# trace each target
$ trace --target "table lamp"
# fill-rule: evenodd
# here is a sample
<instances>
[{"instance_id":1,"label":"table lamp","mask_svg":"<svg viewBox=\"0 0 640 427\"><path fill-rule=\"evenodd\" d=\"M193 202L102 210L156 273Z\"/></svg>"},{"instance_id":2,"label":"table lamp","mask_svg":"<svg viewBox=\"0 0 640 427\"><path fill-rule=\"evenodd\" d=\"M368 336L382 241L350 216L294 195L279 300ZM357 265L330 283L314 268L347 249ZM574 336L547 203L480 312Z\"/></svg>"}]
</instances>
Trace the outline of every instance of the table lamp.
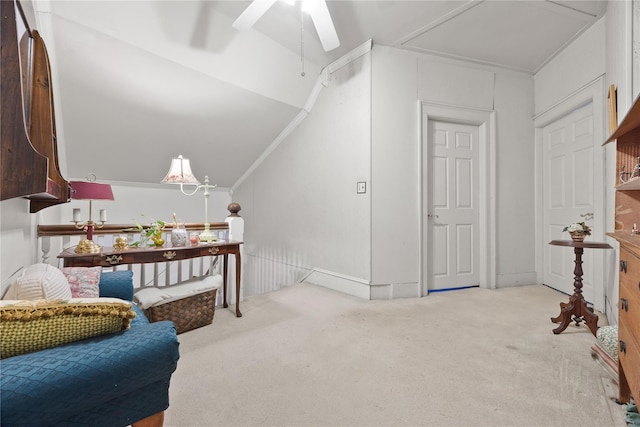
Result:
<instances>
[{"instance_id":1,"label":"table lamp","mask_svg":"<svg viewBox=\"0 0 640 427\"><path fill-rule=\"evenodd\" d=\"M169 171L161 182L168 184L180 184L180 188L183 194L190 196L194 195L199 189L204 189L205 205L205 215L204 230L199 237L202 242L218 241L217 237L210 229L210 225L208 222L208 208L209 190L217 187L217 185L210 185L208 175L204 179L204 184L202 184L196 179L191 170L189 159L185 158L181 155L172 159ZM190 193L185 191L184 186L185 185L196 185L195 189Z\"/></svg>"},{"instance_id":2,"label":"table lamp","mask_svg":"<svg viewBox=\"0 0 640 427\"><path fill-rule=\"evenodd\" d=\"M89 217L86 222L82 222L80 218L81 213L79 208L73 208L73 221L77 229L86 229L87 233L86 239L81 240L76 248L76 253L99 253L100 247L93 242L93 234L94 228L102 228L107 220L107 216L106 209L101 209L99 215L99 223L94 222L92 216L92 200L114 200L112 190L110 184L103 184L92 181L70 181L71 191L71 198L77 200L89 200Z\"/></svg>"}]
</instances>

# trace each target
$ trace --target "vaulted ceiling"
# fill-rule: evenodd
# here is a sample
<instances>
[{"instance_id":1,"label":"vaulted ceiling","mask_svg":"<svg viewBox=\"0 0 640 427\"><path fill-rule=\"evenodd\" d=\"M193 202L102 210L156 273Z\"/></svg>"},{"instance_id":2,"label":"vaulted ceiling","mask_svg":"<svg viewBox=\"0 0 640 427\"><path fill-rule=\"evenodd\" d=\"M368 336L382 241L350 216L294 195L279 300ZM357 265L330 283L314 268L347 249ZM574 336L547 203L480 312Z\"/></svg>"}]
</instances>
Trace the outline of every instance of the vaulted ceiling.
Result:
<instances>
[{"instance_id":1,"label":"vaulted ceiling","mask_svg":"<svg viewBox=\"0 0 640 427\"><path fill-rule=\"evenodd\" d=\"M322 69L369 39L373 43L535 74L540 68L606 13L606 1L555 1L533 0L507 1L374 1L358 0L326 1L342 45L333 51L324 53L310 18L300 18L299 1L293 6L277 1L249 31L239 32L230 25L251 2L247 1L148 1L54 1L36 4L48 24L42 27L52 60L59 136L69 178L81 178L92 172L101 180L157 183L164 177L171 158L181 154L191 159L194 172L199 179L206 175L221 187L232 187L296 116L301 111Z\"/></svg>"}]
</instances>

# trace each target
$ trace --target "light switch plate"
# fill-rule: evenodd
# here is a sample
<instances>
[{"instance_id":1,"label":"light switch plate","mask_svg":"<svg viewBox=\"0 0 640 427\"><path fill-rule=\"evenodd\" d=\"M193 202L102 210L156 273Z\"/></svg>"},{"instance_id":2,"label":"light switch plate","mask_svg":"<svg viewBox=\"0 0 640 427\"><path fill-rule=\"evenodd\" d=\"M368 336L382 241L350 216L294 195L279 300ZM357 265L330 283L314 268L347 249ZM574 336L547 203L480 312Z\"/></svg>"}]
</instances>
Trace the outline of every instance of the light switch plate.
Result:
<instances>
[{"instance_id":1,"label":"light switch plate","mask_svg":"<svg viewBox=\"0 0 640 427\"><path fill-rule=\"evenodd\" d=\"M357 182L357 194L362 194L366 193L366 182Z\"/></svg>"}]
</instances>

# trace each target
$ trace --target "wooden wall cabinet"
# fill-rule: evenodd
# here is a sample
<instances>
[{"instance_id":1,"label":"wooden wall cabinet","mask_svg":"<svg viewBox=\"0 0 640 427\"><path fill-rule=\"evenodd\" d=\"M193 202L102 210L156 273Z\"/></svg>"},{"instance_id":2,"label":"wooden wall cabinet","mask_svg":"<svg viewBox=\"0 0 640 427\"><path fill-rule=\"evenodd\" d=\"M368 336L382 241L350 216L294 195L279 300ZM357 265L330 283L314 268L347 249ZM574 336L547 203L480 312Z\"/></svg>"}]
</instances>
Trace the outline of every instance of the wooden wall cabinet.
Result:
<instances>
[{"instance_id":1,"label":"wooden wall cabinet","mask_svg":"<svg viewBox=\"0 0 640 427\"><path fill-rule=\"evenodd\" d=\"M52 205L68 202L70 198L70 185L61 175L59 170L53 99L48 56L44 42L37 31L31 29L18 1L0 1L0 139L1 143L0 162L0 201L18 197L27 197L30 201L30 212L33 213Z\"/></svg>"},{"instance_id":2,"label":"wooden wall cabinet","mask_svg":"<svg viewBox=\"0 0 640 427\"><path fill-rule=\"evenodd\" d=\"M630 172L640 162L640 96L625 118L607 142L617 140L617 181L615 203L615 231L607 234L616 239L620 245L619 299L618 303L619 317L618 329L619 349L619 383L620 401L627 403L632 395L637 403L640 399L640 234L633 233L634 223L640 228L640 177L630 179L625 183L620 182L620 175L622 171Z\"/></svg>"}]
</instances>

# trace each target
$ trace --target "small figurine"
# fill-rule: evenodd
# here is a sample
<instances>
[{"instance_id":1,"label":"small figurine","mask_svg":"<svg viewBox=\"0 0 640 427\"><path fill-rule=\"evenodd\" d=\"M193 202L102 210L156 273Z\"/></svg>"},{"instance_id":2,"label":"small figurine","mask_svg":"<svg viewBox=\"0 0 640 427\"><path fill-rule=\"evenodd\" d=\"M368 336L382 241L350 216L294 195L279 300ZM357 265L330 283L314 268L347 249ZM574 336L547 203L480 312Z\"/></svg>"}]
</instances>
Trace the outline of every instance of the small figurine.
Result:
<instances>
[{"instance_id":1,"label":"small figurine","mask_svg":"<svg viewBox=\"0 0 640 427\"><path fill-rule=\"evenodd\" d=\"M89 253L93 254L101 252L102 248L91 240L86 239L82 239L76 247L74 252L80 254L89 254Z\"/></svg>"},{"instance_id":2,"label":"small figurine","mask_svg":"<svg viewBox=\"0 0 640 427\"><path fill-rule=\"evenodd\" d=\"M121 236L117 236L115 240L114 246L114 250L119 251L124 251L128 250L128 244L126 238Z\"/></svg>"}]
</instances>

